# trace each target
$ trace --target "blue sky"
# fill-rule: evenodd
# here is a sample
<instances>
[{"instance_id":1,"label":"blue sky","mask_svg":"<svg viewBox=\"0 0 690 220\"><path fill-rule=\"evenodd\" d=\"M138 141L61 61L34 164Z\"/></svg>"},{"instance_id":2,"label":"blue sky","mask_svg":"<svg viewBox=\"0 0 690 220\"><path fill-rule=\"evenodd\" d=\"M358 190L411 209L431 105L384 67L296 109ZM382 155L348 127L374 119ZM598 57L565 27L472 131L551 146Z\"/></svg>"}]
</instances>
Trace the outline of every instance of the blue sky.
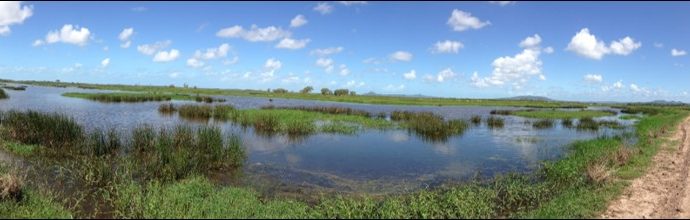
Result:
<instances>
[{"instance_id":1,"label":"blue sky","mask_svg":"<svg viewBox=\"0 0 690 220\"><path fill-rule=\"evenodd\" d=\"M540 95L558 99L584 101L647 101L663 99L689 102L690 60L685 51L690 50L690 4L686 2L507 2L222 2L67 2L2 2L0 6L0 78L153 85L186 84L202 87L252 89L283 88L295 91L307 86L350 89L362 93L419 94L448 97L475 98L496 98L519 95Z\"/></svg>"}]
</instances>

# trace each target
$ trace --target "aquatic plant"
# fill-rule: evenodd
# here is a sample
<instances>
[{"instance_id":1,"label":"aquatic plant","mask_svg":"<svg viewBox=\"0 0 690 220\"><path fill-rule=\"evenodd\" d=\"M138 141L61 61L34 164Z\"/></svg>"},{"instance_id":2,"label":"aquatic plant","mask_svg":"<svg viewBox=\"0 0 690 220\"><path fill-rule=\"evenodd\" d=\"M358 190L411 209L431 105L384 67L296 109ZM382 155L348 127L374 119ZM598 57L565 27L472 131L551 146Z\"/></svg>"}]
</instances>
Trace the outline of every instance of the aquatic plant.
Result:
<instances>
[{"instance_id":1,"label":"aquatic plant","mask_svg":"<svg viewBox=\"0 0 690 220\"><path fill-rule=\"evenodd\" d=\"M569 118L564 118L566 119L562 119L561 122L562 126L568 128L572 128L573 126L573 120Z\"/></svg>"},{"instance_id":2,"label":"aquatic plant","mask_svg":"<svg viewBox=\"0 0 690 220\"><path fill-rule=\"evenodd\" d=\"M290 107L286 106L278 107L271 105L266 106L262 106L261 109L268 109L266 110L275 109L285 109L305 111L312 112L317 112L331 114L357 115L367 117L371 117L370 113L366 111L353 109L352 108L332 106L302 106Z\"/></svg>"},{"instance_id":3,"label":"aquatic plant","mask_svg":"<svg viewBox=\"0 0 690 220\"><path fill-rule=\"evenodd\" d=\"M491 109L490 114L495 115L493 114L498 115L510 115L514 112L511 110L492 110Z\"/></svg>"},{"instance_id":4,"label":"aquatic plant","mask_svg":"<svg viewBox=\"0 0 690 220\"><path fill-rule=\"evenodd\" d=\"M65 93L64 96L82 98L103 102L137 102L160 101L168 101L172 99L171 95L160 94L154 93Z\"/></svg>"},{"instance_id":5,"label":"aquatic plant","mask_svg":"<svg viewBox=\"0 0 690 220\"><path fill-rule=\"evenodd\" d=\"M7 93L2 89L0 89L0 99L4 99L9 98L9 94L8 96Z\"/></svg>"},{"instance_id":6,"label":"aquatic plant","mask_svg":"<svg viewBox=\"0 0 690 220\"><path fill-rule=\"evenodd\" d=\"M549 119L545 119L537 121L532 124L533 127L539 129L544 129L553 127L553 120Z\"/></svg>"},{"instance_id":7,"label":"aquatic plant","mask_svg":"<svg viewBox=\"0 0 690 220\"><path fill-rule=\"evenodd\" d=\"M66 149L80 143L83 137L82 127L71 118L63 114L55 113L44 113L30 110L23 112L13 110L8 112L0 112L0 125L5 128L4 137L17 141L24 144L37 145L41 145L49 148Z\"/></svg>"},{"instance_id":8,"label":"aquatic plant","mask_svg":"<svg viewBox=\"0 0 690 220\"><path fill-rule=\"evenodd\" d=\"M502 128L504 125L504 119L499 117L498 117L491 116L486 119L487 125L488 127L493 129L494 128Z\"/></svg>"},{"instance_id":9,"label":"aquatic plant","mask_svg":"<svg viewBox=\"0 0 690 220\"><path fill-rule=\"evenodd\" d=\"M158 111L163 114L171 114L177 111L176 107L171 103L164 103L159 106Z\"/></svg>"},{"instance_id":10,"label":"aquatic plant","mask_svg":"<svg viewBox=\"0 0 690 220\"><path fill-rule=\"evenodd\" d=\"M197 102L213 103L214 102L225 102L226 100L222 98L216 98L209 96L200 96L198 95L194 97L194 100Z\"/></svg>"},{"instance_id":11,"label":"aquatic plant","mask_svg":"<svg viewBox=\"0 0 690 220\"><path fill-rule=\"evenodd\" d=\"M578 130L598 130L599 128L599 123L598 123L590 117L580 118L577 127Z\"/></svg>"},{"instance_id":12,"label":"aquatic plant","mask_svg":"<svg viewBox=\"0 0 690 220\"><path fill-rule=\"evenodd\" d=\"M468 127L466 122L458 119L446 121L440 116L430 112L420 112L398 111L391 112L391 119L395 121L403 121L405 127L424 139L436 142L442 142L447 140L450 136L462 134L467 127Z\"/></svg>"},{"instance_id":13,"label":"aquatic plant","mask_svg":"<svg viewBox=\"0 0 690 220\"><path fill-rule=\"evenodd\" d=\"M481 116L477 115L474 115L472 116L470 121L475 125L477 125L481 124Z\"/></svg>"}]
</instances>

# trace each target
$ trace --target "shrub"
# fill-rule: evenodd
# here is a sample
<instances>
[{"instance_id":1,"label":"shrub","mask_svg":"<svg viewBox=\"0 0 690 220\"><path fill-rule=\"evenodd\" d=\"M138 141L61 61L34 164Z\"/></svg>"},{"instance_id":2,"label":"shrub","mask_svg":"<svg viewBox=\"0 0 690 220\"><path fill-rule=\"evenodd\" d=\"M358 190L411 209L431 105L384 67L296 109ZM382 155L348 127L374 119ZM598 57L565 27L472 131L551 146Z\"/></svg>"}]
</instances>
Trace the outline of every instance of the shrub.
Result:
<instances>
[{"instance_id":1,"label":"shrub","mask_svg":"<svg viewBox=\"0 0 690 220\"><path fill-rule=\"evenodd\" d=\"M307 93L311 93L313 91L313 87L309 86L306 87L301 90L300 89L300 93L307 94Z\"/></svg>"},{"instance_id":2,"label":"shrub","mask_svg":"<svg viewBox=\"0 0 690 220\"><path fill-rule=\"evenodd\" d=\"M347 95L349 94L349 90L347 89L337 89L335 90L334 90L333 94L336 96L340 96Z\"/></svg>"},{"instance_id":3,"label":"shrub","mask_svg":"<svg viewBox=\"0 0 690 220\"><path fill-rule=\"evenodd\" d=\"M333 93L327 88L322 88L321 90L321 94L324 95L333 95Z\"/></svg>"}]
</instances>

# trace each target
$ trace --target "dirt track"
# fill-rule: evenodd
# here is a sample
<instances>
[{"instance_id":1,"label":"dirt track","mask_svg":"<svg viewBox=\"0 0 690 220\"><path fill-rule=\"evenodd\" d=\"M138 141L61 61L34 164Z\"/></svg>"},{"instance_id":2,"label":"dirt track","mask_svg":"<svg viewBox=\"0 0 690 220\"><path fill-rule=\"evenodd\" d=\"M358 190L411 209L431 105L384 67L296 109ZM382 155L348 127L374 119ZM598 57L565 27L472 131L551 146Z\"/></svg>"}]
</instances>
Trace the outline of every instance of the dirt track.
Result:
<instances>
[{"instance_id":1,"label":"dirt track","mask_svg":"<svg viewBox=\"0 0 690 220\"><path fill-rule=\"evenodd\" d=\"M644 175L636 179L626 188L621 196L610 203L607 210L602 214L601 218L690 218L690 178L688 178L690 162L690 138L687 133L690 128L690 117L684 120L679 126L675 134L671 137L671 141L662 146L652 160L652 164Z\"/></svg>"}]
</instances>

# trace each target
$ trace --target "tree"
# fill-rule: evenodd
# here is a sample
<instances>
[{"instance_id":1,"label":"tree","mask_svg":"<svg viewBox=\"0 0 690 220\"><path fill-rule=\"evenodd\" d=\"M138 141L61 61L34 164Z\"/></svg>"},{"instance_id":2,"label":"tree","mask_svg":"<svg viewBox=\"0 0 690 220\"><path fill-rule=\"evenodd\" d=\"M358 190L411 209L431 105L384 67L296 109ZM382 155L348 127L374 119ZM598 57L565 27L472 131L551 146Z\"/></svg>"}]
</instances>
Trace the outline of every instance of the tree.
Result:
<instances>
[{"instance_id":1,"label":"tree","mask_svg":"<svg viewBox=\"0 0 690 220\"><path fill-rule=\"evenodd\" d=\"M279 93L281 94L288 93L288 90L281 88L276 88L278 89L274 89L273 92L274 93Z\"/></svg>"},{"instance_id":2,"label":"tree","mask_svg":"<svg viewBox=\"0 0 690 220\"><path fill-rule=\"evenodd\" d=\"M334 90L334 95L337 96L347 95L349 94L349 90L347 89L338 89Z\"/></svg>"},{"instance_id":3,"label":"tree","mask_svg":"<svg viewBox=\"0 0 690 220\"><path fill-rule=\"evenodd\" d=\"M354 91L350 91L350 93L348 93L352 96L355 96L356 94L356 92Z\"/></svg>"},{"instance_id":4,"label":"tree","mask_svg":"<svg viewBox=\"0 0 690 220\"><path fill-rule=\"evenodd\" d=\"M309 86L308 86L304 88L299 92L305 94L309 93L313 91L313 87Z\"/></svg>"},{"instance_id":5,"label":"tree","mask_svg":"<svg viewBox=\"0 0 690 220\"><path fill-rule=\"evenodd\" d=\"M324 95L332 95L332 92L327 88L322 88L321 90L321 94Z\"/></svg>"}]
</instances>

